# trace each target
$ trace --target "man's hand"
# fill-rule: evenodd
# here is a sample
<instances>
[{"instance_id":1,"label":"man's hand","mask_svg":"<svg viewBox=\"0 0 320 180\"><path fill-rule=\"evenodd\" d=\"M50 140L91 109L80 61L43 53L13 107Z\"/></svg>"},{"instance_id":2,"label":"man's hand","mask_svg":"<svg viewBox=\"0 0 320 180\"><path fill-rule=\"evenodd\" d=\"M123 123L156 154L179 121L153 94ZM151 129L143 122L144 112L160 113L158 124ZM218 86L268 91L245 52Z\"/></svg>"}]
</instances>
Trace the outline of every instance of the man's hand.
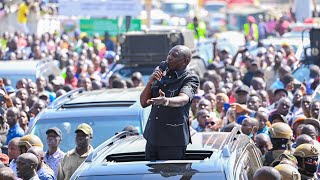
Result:
<instances>
[{"instance_id":1,"label":"man's hand","mask_svg":"<svg viewBox=\"0 0 320 180\"><path fill-rule=\"evenodd\" d=\"M150 80L152 84L155 80L156 80L160 81L163 76L163 73L159 68L158 66L150 76L149 82Z\"/></svg>"},{"instance_id":2,"label":"man's hand","mask_svg":"<svg viewBox=\"0 0 320 180\"><path fill-rule=\"evenodd\" d=\"M166 103L168 99L165 97L165 94L160 88L159 91L160 96L156 98L152 98L147 101L148 104L159 105L165 105L165 103Z\"/></svg>"},{"instance_id":3,"label":"man's hand","mask_svg":"<svg viewBox=\"0 0 320 180\"><path fill-rule=\"evenodd\" d=\"M232 103L230 107L236 110L237 113L241 113L241 112L245 111L246 108L240 104L238 103Z\"/></svg>"}]
</instances>

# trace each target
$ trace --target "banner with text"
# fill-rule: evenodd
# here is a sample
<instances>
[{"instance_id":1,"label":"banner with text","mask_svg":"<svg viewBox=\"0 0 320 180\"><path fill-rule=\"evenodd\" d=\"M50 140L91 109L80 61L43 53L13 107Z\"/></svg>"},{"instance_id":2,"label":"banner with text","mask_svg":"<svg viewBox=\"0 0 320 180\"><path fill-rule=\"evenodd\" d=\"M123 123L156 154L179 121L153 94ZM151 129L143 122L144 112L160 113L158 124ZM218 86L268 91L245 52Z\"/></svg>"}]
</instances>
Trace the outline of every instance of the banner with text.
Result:
<instances>
[{"instance_id":1,"label":"banner with text","mask_svg":"<svg viewBox=\"0 0 320 180\"><path fill-rule=\"evenodd\" d=\"M111 17L126 16L130 16L137 17L140 13L142 9L141 1L139 0L96 0L92 1L84 0L59 0L59 15L66 16L79 16L86 17L84 16L95 17Z\"/></svg>"},{"instance_id":2,"label":"banner with text","mask_svg":"<svg viewBox=\"0 0 320 180\"><path fill-rule=\"evenodd\" d=\"M97 18L93 18L91 19L81 19L80 22L80 30L81 32L85 32L90 36L95 35L93 34L99 33L100 36L103 36L106 31L112 36L116 36L119 33L124 33L126 30L125 25L126 23L124 22L120 28L119 30L118 27L118 19L107 19ZM130 31L140 31L141 29L141 20L139 19L133 19L131 20L131 24L129 30Z\"/></svg>"}]
</instances>

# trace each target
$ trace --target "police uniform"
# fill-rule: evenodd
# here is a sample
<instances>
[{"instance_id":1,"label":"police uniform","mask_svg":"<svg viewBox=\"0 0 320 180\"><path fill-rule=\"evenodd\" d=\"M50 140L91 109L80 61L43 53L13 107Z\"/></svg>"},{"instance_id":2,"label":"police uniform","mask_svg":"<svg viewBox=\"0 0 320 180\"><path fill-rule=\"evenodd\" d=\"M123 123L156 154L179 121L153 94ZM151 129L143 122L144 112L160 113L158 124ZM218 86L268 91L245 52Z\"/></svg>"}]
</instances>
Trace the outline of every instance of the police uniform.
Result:
<instances>
[{"instance_id":1,"label":"police uniform","mask_svg":"<svg viewBox=\"0 0 320 180\"><path fill-rule=\"evenodd\" d=\"M281 175L282 176L282 180L299 180L301 179L301 175L298 170L294 167L290 165L286 164L280 164L276 166L275 165L275 169L277 169Z\"/></svg>"},{"instance_id":2,"label":"police uniform","mask_svg":"<svg viewBox=\"0 0 320 180\"><path fill-rule=\"evenodd\" d=\"M317 147L311 144L300 144L296 149L294 153L294 156L303 158L314 157L318 157L320 154L320 153L319 149L315 148ZM316 180L318 179L315 172L312 176L309 175L308 177L307 172L303 168L299 166L299 169L298 169L301 175L301 179L304 180ZM310 172L309 173L310 175Z\"/></svg>"},{"instance_id":3,"label":"police uniform","mask_svg":"<svg viewBox=\"0 0 320 180\"><path fill-rule=\"evenodd\" d=\"M316 177L315 173L313 177L307 176L303 174L301 174L301 180L318 180L317 175ZM300 169L300 168L299 167L299 169Z\"/></svg>"},{"instance_id":4,"label":"police uniform","mask_svg":"<svg viewBox=\"0 0 320 180\"><path fill-rule=\"evenodd\" d=\"M288 150L271 150L273 151L269 151L263 156L262 157L263 165L266 166L273 166L279 163L280 162L279 157L282 154L293 155L293 152Z\"/></svg>"},{"instance_id":5,"label":"police uniform","mask_svg":"<svg viewBox=\"0 0 320 180\"><path fill-rule=\"evenodd\" d=\"M173 71L169 70L164 77L162 77L160 81L156 81L152 84L151 88L152 94L152 98L159 97L159 88L164 92L166 97L174 97L179 95L179 93L184 93L189 97L189 101L186 105L179 107L172 107L157 105L153 105L147 122L143 136L147 141L147 146L150 148L173 147L186 147L191 141L188 121L189 115L189 111L191 104L192 99L197 91L199 83L199 77L188 70L182 69L183 70ZM146 150L146 158L148 159L148 153ZM172 153L175 152L171 152L168 156ZM176 156L179 158L179 155Z\"/></svg>"},{"instance_id":6,"label":"police uniform","mask_svg":"<svg viewBox=\"0 0 320 180\"><path fill-rule=\"evenodd\" d=\"M288 139L290 142L291 138L292 140L293 134L292 130L288 124L280 122L272 124L272 125L269 129L270 138L279 139ZM277 150L272 150L267 152L262 158L263 164L265 166L272 166L277 165L275 161L282 154L292 155L293 153L291 150L287 149L275 149Z\"/></svg>"}]
</instances>

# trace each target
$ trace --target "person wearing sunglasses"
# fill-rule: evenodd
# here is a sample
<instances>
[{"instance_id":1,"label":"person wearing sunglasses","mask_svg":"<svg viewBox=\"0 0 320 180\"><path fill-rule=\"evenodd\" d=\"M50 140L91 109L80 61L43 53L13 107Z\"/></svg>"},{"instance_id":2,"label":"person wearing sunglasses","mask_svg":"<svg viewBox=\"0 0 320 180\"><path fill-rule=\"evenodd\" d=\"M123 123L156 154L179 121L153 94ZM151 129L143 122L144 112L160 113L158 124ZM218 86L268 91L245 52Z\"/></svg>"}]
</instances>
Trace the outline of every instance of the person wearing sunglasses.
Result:
<instances>
[{"instance_id":1,"label":"person wearing sunglasses","mask_svg":"<svg viewBox=\"0 0 320 180\"><path fill-rule=\"evenodd\" d=\"M318 157L320 155L320 151L314 145L310 144L300 144L296 149L294 153L294 155L296 158L298 162L298 169L301 175L301 178L302 180L307 179L309 180L318 179L315 173L316 173L318 164L319 164Z\"/></svg>"},{"instance_id":2,"label":"person wearing sunglasses","mask_svg":"<svg viewBox=\"0 0 320 180\"><path fill-rule=\"evenodd\" d=\"M214 117L210 117L205 123L206 129L206 131L209 131L218 132L220 128L219 126L219 122Z\"/></svg>"}]
</instances>

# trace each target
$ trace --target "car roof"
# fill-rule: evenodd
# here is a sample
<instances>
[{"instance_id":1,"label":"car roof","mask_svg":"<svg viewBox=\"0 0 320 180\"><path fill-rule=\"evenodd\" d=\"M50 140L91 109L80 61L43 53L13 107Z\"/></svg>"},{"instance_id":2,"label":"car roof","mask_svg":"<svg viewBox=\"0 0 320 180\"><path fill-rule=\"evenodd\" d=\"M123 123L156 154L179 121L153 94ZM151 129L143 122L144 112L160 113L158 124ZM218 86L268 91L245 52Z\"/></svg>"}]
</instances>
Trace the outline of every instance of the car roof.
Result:
<instances>
[{"instance_id":1,"label":"car roof","mask_svg":"<svg viewBox=\"0 0 320 180\"><path fill-rule=\"evenodd\" d=\"M141 93L142 88L130 88L128 89L108 89L100 90L85 92L78 97L73 99L70 101L65 104L87 103L96 103L109 102L113 102L130 101L135 102L139 99L137 99Z\"/></svg>"},{"instance_id":2,"label":"car roof","mask_svg":"<svg viewBox=\"0 0 320 180\"><path fill-rule=\"evenodd\" d=\"M248 136L241 134L240 129L235 127L231 133L217 132L208 132L196 133L192 135L192 144L187 145L186 160L156 161L144 161L144 154L146 141L142 136L132 135L128 132L122 132L106 141L94 150L85 161L86 170L74 173L82 177L110 175L139 174L153 174L149 172L149 167L156 164L158 166L164 165L168 167L168 165L187 164L192 164L192 167L197 169L197 172L223 174L226 168L232 167L235 165L236 161L243 152L247 144L252 142ZM187 158L192 156L200 158L193 159ZM230 156L232 152L234 155Z\"/></svg>"},{"instance_id":3,"label":"car roof","mask_svg":"<svg viewBox=\"0 0 320 180\"><path fill-rule=\"evenodd\" d=\"M139 98L143 88L136 88L120 89L114 88L116 89L106 89L90 91L86 91L82 88L78 88L78 89L71 91L64 95L56 99L48 108L53 108L57 109L62 108L83 108L91 106L99 107L110 106L132 105L137 102L139 102Z\"/></svg>"},{"instance_id":4,"label":"car roof","mask_svg":"<svg viewBox=\"0 0 320 180\"><path fill-rule=\"evenodd\" d=\"M197 151L212 152L220 150L229 151L229 154L224 154L225 157L229 156L231 152L235 150L238 147L242 146L251 142L250 138L249 138L241 133L240 128L235 128L230 132L210 132L194 133L191 137L192 143L187 146L187 151ZM143 136L133 136L128 132L123 132L108 140L95 149L95 151L90 158L87 159L88 163L94 159L105 158L109 156L126 153L144 152L145 148L146 141ZM243 138L239 141L239 137ZM205 156L207 155L203 154Z\"/></svg>"},{"instance_id":5,"label":"car roof","mask_svg":"<svg viewBox=\"0 0 320 180\"><path fill-rule=\"evenodd\" d=\"M47 108L40 113L36 118L36 120L41 119L53 119L77 117L88 117L109 116L113 116L116 114L120 114L126 116L139 116L140 112L144 110L140 104L139 98L142 88L118 89L108 89L89 91L85 91L81 88L71 91L64 95L58 98Z\"/></svg>"},{"instance_id":6,"label":"car roof","mask_svg":"<svg viewBox=\"0 0 320 180\"><path fill-rule=\"evenodd\" d=\"M229 134L230 133L222 133L224 132L218 133L211 133L207 132L209 133L195 133L192 137L192 142L193 143L188 146L187 150L209 150L211 151L215 149L220 149L223 147L220 147L226 140ZM145 147L146 141L142 136L133 136L128 138L122 142L118 144L116 148L112 149L108 154L128 153L133 152L140 152L144 151Z\"/></svg>"},{"instance_id":7,"label":"car roof","mask_svg":"<svg viewBox=\"0 0 320 180\"><path fill-rule=\"evenodd\" d=\"M26 60L22 61L18 61L12 60L14 61L0 61L0 74L33 74L36 72L36 68L40 61Z\"/></svg>"}]
</instances>

